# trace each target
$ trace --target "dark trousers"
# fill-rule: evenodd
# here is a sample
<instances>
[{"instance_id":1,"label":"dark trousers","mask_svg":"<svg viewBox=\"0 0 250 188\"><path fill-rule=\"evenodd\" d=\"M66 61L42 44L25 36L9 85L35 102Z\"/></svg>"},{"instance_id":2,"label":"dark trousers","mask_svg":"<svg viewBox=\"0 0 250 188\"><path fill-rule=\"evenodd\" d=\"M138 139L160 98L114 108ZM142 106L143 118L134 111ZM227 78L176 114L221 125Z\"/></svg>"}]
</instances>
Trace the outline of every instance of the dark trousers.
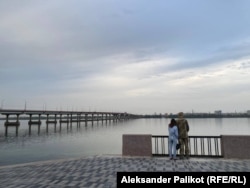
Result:
<instances>
[{"instance_id":1,"label":"dark trousers","mask_svg":"<svg viewBox=\"0 0 250 188\"><path fill-rule=\"evenodd\" d=\"M179 138L179 143L181 144L180 151L180 156L184 156L184 154L187 156L189 156L189 138Z\"/></svg>"}]
</instances>

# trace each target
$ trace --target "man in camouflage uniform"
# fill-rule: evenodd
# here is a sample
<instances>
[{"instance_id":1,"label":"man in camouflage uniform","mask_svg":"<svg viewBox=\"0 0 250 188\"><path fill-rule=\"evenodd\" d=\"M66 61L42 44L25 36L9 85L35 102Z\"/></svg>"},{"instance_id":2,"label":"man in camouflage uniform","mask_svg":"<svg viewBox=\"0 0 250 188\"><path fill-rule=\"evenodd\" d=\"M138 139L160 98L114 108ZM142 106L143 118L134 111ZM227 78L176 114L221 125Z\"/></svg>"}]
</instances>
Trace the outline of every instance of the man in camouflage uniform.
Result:
<instances>
[{"instance_id":1,"label":"man in camouflage uniform","mask_svg":"<svg viewBox=\"0 0 250 188\"><path fill-rule=\"evenodd\" d=\"M179 134L179 143L181 144L180 151L180 159L183 159L184 157L184 152L187 159L189 158L189 137L188 139L189 126L188 122L184 117L183 112L179 112L177 121L177 125Z\"/></svg>"}]
</instances>

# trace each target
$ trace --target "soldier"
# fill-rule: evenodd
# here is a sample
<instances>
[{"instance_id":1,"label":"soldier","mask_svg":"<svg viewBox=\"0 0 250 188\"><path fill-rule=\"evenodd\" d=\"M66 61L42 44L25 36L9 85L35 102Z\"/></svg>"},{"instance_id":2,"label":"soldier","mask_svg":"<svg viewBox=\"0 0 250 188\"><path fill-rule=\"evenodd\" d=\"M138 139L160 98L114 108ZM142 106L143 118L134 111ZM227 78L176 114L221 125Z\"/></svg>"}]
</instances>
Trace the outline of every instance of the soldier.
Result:
<instances>
[{"instance_id":1,"label":"soldier","mask_svg":"<svg viewBox=\"0 0 250 188\"><path fill-rule=\"evenodd\" d=\"M187 159L189 158L189 136L188 138L189 126L188 122L184 117L184 116L183 112L179 112L178 115L177 123L179 136L179 142L181 146L180 147L180 159L184 159L184 152Z\"/></svg>"}]
</instances>

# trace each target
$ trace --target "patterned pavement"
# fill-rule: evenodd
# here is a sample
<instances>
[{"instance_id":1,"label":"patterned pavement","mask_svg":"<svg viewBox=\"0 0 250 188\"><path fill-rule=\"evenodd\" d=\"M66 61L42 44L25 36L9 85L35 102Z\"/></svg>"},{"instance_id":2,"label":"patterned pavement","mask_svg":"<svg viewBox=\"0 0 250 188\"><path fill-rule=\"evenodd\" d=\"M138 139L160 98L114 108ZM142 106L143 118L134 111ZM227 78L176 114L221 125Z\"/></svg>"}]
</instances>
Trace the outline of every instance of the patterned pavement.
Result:
<instances>
[{"instance_id":1,"label":"patterned pavement","mask_svg":"<svg viewBox=\"0 0 250 188\"><path fill-rule=\"evenodd\" d=\"M100 156L90 156L79 158L38 162L14 165L0 166L0 187L9 188L38 188L42 187L47 188L65 188L69 187L96 188L114 188L117 186L116 182L117 172L250 172L250 160L242 160L232 159L228 160L222 159L215 159L193 158L182 160L169 160L169 158L163 157L131 157L102 155Z\"/></svg>"}]
</instances>

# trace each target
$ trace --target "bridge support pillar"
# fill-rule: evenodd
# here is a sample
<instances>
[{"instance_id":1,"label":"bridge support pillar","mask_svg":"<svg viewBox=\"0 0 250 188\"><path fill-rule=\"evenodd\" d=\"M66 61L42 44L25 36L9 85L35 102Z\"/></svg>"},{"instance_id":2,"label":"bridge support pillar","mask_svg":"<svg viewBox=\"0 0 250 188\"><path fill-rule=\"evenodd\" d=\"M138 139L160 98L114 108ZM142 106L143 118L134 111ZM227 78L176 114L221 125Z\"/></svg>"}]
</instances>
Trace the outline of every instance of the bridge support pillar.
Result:
<instances>
[{"instance_id":1,"label":"bridge support pillar","mask_svg":"<svg viewBox=\"0 0 250 188\"><path fill-rule=\"evenodd\" d=\"M15 127L16 129L16 136L18 136L18 129L20 125L19 119L19 115L21 114L16 114L17 118L16 116L16 122L9 122L9 115L11 114L6 114L5 130L5 136L8 136L8 127Z\"/></svg>"},{"instance_id":2,"label":"bridge support pillar","mask_svg":"<svg viewBox=\"0 0 250 188\"><path fill-rule=\"evenodd\" d=\"M41 114L38 114L38 120L36 121L32 121L32 115L34 114L29 114L30 118L28 123L29 127L29 135L31 135L31 127L33 124L38 125L38 135L40 133L41 119Z\"/></svg>"},{"instance_id":3,"label":"bridge support pillar","mask_svg":"<svg viewBox=\"0 0 250 188\"><path fill-rule=\"evenodd\" d=\"M57 116L57 114L53 114L55 115L54 120L50 120L49 118L49 114L47 114L46 127L46 132L48 132L48 125L50 124L54 124L54 130L56 133Z\"/></svg>"}]
</instances>

